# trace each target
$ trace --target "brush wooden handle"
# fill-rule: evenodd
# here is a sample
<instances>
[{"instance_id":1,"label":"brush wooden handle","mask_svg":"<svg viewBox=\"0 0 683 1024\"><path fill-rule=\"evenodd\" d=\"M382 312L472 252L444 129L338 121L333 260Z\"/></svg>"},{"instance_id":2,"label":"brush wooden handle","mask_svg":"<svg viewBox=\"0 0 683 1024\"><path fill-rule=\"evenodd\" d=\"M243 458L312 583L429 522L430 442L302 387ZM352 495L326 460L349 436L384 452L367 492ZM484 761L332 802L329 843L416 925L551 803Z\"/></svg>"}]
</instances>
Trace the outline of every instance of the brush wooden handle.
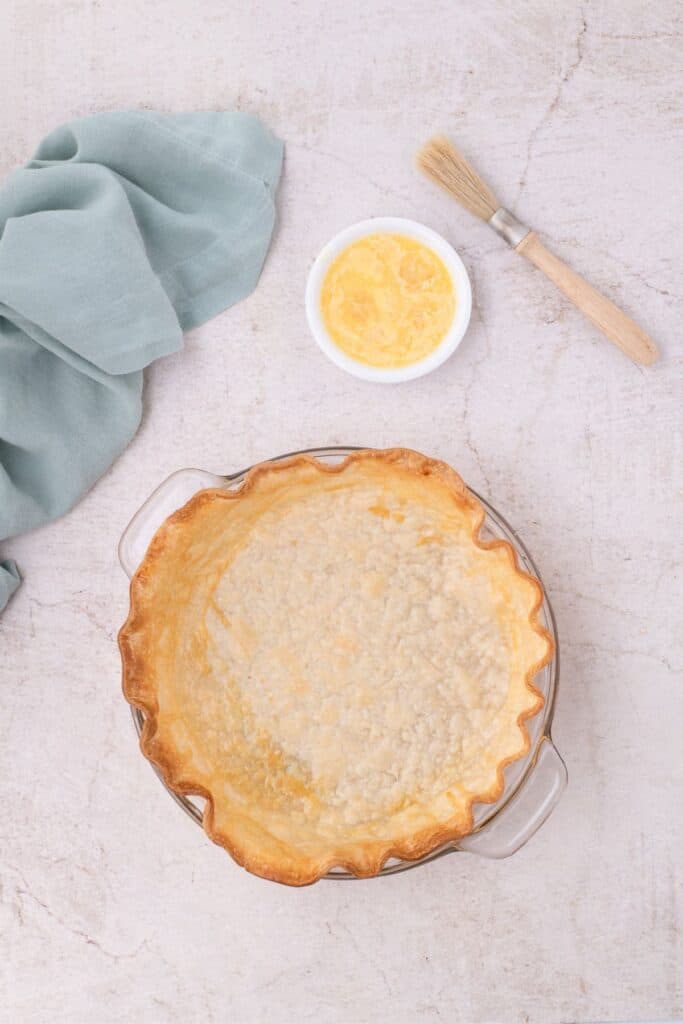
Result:
<instances>
[{"instance_id":1,"label":"brush wooden handle","mask_svg":"<svg viewBox=\"0 0 683 1024\"><path fill-rule=\"evenodd\" d=\"M516 247L516 251L524 256L548 277L573 304L579 309L615 344L628 356L635 361L644 365L652 365L659 357L659 352L654 342L639 326L612 302L597 291L543 245L534 231L530 231Z\"/></svg>"}]
</instances>

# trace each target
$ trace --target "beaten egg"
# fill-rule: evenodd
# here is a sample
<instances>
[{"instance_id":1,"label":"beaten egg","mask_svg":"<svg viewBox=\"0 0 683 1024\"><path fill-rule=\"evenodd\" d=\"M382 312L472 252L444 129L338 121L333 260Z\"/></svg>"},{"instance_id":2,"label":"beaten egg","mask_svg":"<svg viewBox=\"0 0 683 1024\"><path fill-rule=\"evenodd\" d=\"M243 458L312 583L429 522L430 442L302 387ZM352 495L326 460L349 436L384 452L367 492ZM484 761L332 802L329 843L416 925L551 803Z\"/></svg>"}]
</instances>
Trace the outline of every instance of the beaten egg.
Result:
<instances>
[{"instance_id":1,"label":"beaten egg","mask_svg":"<svg viewBox=\"0 0 683 1024\"><path fill-rule=\"evenodd\" d=\"M351 244L338 255L328 269L321 288L320 301L322 317L327 332L338 348L356 361L372 367L399 368L418 362L433 352L445 338L453 322L457 299L450 272L439 256L428 246L401 234L377 233L365 236Z\"/></svg>"}]
</instances>

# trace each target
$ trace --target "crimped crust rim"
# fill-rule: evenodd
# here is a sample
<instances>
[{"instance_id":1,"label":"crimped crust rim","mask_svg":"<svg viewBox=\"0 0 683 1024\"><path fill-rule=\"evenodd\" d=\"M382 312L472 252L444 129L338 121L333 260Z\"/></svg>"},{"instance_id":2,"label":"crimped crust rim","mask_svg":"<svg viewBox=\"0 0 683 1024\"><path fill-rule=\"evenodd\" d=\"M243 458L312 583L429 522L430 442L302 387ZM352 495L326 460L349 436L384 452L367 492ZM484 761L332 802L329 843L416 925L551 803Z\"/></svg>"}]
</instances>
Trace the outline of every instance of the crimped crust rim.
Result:
<instances>
[{"instance_id":1,"label":"crimped crust rim","mask_svg":"<svg viewBox=\"0 0 683 1024\"><path fill-rule=\"evenodd\" d=\"M261 877L295 886L307 885L317 881L333 867L341 867L357 877L374 877L389 859L418 860L444 845L471 833L474 826L474 804L495 803L504 792L504 768L528 754L531 743L526 722L541 711L546 700L533 683L534 676L554 657L553 636L538 622L538 612L545 598L539 579L519 568L515 548L505 539L483 540L479 535L486 516L484 506L468 489L458 474L447 464L409 449L393 448L388 450L364 449L354 451L337 465L326 465L308 453L262 463L249 470L241 486L235 490L215 488L200 491L165 521L152 539L144 559L130 581L130 611L117 636L122 660L122 686L125 699L145 715L139 743L143 754L159 771L167 787L178 794L200 796L206 801L202 826L211 840L226 849L237 863ZM541 660L529 666L525 674L525 685L531 702L516 718L522 742L521 750L497 763L496 780L489 789L466 798L466 825L455 822L460 815L417 833L403 842L375 840L355 843L351 855L347 846L343 852L332 849L324 856L312 857L302 866L294 868L283 859L282 864L244 849L229 830L220 829L215 825L214 796L203 784L182 777L183 759L168 748L156 744L158 706L155 695L145 686L146 664L145 652L139 640L145 620L145 582L154 571L154 565L164 549L169 526L189 521L206 502L244 500L262 474L285 471L308 463L323 473L340 474L351 464L366 459L381 460L390 465L396 463L418 475L436 476L445 484L457 502L469 506L476 514L472 531L472 543L483 550L500 549L505 551L515 574L534 586L535 598L529 616L529 625L546 643L546 653Z\"/></svg>"}]
</instances>

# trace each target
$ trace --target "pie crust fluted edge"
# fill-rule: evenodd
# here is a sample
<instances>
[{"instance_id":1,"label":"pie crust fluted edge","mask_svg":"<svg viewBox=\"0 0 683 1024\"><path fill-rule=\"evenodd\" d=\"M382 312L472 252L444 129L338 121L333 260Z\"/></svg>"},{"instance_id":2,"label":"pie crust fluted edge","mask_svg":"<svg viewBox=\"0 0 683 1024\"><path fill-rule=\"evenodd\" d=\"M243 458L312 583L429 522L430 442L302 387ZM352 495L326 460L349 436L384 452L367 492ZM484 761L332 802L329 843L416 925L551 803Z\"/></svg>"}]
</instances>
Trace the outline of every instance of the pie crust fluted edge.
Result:
<instances>
[{"instance_id":1,"label":"pie crust fluted edge","mask_svg":"<svg viewBox=\"0 0 683 1024\"><path fill-rule=\"evenodd\" d=\"M497 802L504 790L504 768L529 753L530 738L526 723L542 709L545 698L533 684L534 677L554 656L553 636L539 623L538 612L545 598L539 580L520 569L514 548L504 539L484 540L479 536L486 514L483 506L467 488L459 475L448 464L403 447L384 450L365 449L354 452L337 465L330 466L309 455L297 455L286 459L259 464L248 472L238 490L212 489L200 491L164 522L152 539L142 563L130 581L130 612L117 637L122 661L122 688L126 701L145 715L139 744L145 757L158 769L167 787L178 794L199 796L206 800L202 826L212 841L226 849L237 863L256 875L288 885L299 886L315 883L333 867L340 867L361 878L376 875L388 859L416 860L470 833L474 827L473 804ZM490 788L467 799L464 823L461 810L452 820L443 821L404 840L358 842L345 847L343 854L332 849L324 856L305 858L263 856L242 840L240 824L236 817L233 828L221 830L215 826L214 797L204 786L185 777L183 759L173 750L155 743L158 708L155 692L146 684L146 654L144 644L144 625L146 617L145 583L155 571L155 562L164 550L169 526L189 521L204 504L218 499L239 501L249 494L259 476L309 463L322 473L339 474L352 463L368 458L398 465L417 475L436 477L447 487L456 503L467 506L474 512L472 542L481 549L503 549L515 573L532 585L536 595L528 618L533 631L546 641L546 652L543 658L529 667L524 678L531 702L517 717L521 749L498 763L495 782Z\"/></svg>"}]
</instances>

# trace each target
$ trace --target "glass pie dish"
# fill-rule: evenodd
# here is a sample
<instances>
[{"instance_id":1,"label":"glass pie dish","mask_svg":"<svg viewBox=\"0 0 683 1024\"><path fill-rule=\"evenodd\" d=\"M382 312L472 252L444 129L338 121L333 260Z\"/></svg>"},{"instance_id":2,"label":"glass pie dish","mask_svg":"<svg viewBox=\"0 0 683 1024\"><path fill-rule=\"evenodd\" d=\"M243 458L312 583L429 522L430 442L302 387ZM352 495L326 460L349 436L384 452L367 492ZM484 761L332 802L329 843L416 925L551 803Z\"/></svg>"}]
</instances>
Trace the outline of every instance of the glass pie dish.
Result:
<instances>
[{"instance_id":1,"label":"glass pie dish","mask_svg":"<svg viewBox=\"0 0 683 1024\"><path fill-rule=\"evenodd\" d=\"M567 783L566 768L551 739L550 730L559 675L559 649L554 617L544 589L544 598L537 620L553 637L555 649L554 657L535 675L534 684L546 700L541 711L527 722L530 744L528 754L506 766L504 774L505 787L496 803L474 805L474 828L468 835L447 843L420 859L407 861L394 858L386 862L379 874L396 873L452 852L464 851L495 859L508 857L522 847L546 820L558 802ZM137 512L123 534L119 546L119 562L129 577L133 575L145 556L149 543L162 522L197 493L208 488L238 489L252 466L238 472L221 476L195 469L179 470L161 484ZM485 539L503 538L512 545L521 568L542 581L534 562L519 538L499 513L482 496L476 495L487 513L480 535ZM305 453L329 465L336 465L358 448L346 447L326 447L285 454L269 461L277 461ZM166 787L170 795L197 824L202 825L204 801L198 797L180 794ZM144 724L144 712L132 707L133 720L139 736ZM355 877L342 868L332 868L325 877L339 879Z\"/></svg>"}]
</instances>

